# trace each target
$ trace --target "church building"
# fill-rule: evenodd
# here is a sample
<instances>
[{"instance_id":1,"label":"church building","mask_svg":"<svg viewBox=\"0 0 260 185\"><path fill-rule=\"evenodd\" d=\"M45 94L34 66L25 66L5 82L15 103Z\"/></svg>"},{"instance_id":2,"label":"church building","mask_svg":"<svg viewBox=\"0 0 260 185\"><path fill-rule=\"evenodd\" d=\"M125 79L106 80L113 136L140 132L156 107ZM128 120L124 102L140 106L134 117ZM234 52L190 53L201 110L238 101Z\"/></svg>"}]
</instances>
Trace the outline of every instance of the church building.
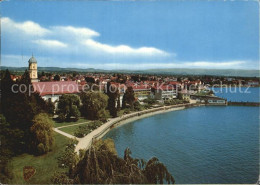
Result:
<instances>
[{"instance_id":1,"label":"church building","mask_svg":"<svg viewBox=\"0 0 260 185\"><path fill-rule=\"evenodd\" d=\"M78 94L79 92L79 87L76 81L56 81L40 82L38 79L37 60L36 60L33 55L29 60L28 62L29 64L29 72L31 80L33 86L35 91L39 93L42 98L47 101L49 100L56 104L59 99L60 96L64 94Z\"/></svg>"},{"instance_id":2,"label":"church building","mask_svg":"<svg viewBox=\"0 0 260 185\"><path fill-rule=\"evenodd\" d=\"M29 72L31 80L31 82L38 82L37 66L37 61L34 57L33 54L32 56L29 60L28 62L29 64Z\"/></svg>"}]
</instances>

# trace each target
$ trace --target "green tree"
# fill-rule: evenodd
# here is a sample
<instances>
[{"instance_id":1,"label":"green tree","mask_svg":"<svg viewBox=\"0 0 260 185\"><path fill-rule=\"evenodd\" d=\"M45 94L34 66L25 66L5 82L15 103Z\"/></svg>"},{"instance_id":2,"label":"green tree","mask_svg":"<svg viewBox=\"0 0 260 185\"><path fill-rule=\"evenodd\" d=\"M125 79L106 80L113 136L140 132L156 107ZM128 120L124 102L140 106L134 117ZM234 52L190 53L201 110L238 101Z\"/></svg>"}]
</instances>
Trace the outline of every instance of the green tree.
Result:
<instances>
[{"instance_id":1,"label":"green tree","mask_svg":"<svg viewBox=\"0 0 260 185\"><path fill-rule=\"evenodd\" d=\"M122 103L122 107L125 108L126 108L127 104L129 104L131 108L132 109L133 109L133 105L135 101L135 98L133 89L130 85L128 88L127 86L126 92L124 94Z\"/></svg>"},{"instance_id":2,"label":"green tree","mask_svg":"<svg viewBox=\"0 0 260 185\"><path fill-rule=\"evenodd\" d=\"M159 183L162 184L165 182L173 184L175 182L173 177L168 171L164 164L160 162L157 158L153 158L147 162L141 159L136 159L131 157L131 152L128 147L125 151L124 158L118 157L114 148L113 141L109 140L110 141L98 141L94 143L77 164L74 169L70 170L67 177L64 177L64 174L59 176L53 179L65 180L66 182L68 179L72 180L74 184L155 184Z\"/></svg>"},{"instance_id":3,"label":"green tree","mask_svg":"<svg viewBox=\"0 0 260 185\"><path fill-rule=\"evenodd\" d=\"M47 102L47 113L51 115L52 117L54 115L55 107L54 103L50 100L52 99L49 99Z\"/></svg>"},{"instance_id":4,"label":"green tree","mask_svg":"<svg viewBox=\"0 0 260 185\"><path fill-rule=\"evenodd\" d=\"M60 81L60 77L57 73L54 77L54 81Z\"/></svg>"},{"instance_id":5,"label":"green tree","mask_svg":"<svg viewBox=\"0 0 260 185\"><path fill-rule=\"evenodd\" d=\"M109 111L111 116L113 117L117 117L117 110L116 103L117 99L119 96L119 92L118 88L110 84L112 83L108 82L107 85L106 93L108 97L108 107L107 107Z\"/></svg>"},{"instance_id":6,"label":"green tree","mask_svg":"<svg viewBox=\"0 0 260 185\"><path fill-rule=\"evenodd\" d=\"M33 124L30 130L32 134L32 150L34 151L38 154L43 154L48 152L51 151L52 147L54 143L54 134L52 129L53 125L54 125L52 120L50 119L46 113L42 113L37 115L36 115L33 120Z\"/></svg>"},{"instance_id":7,"label":"green tree","mask_svg":"<svg viewBox=\"0 0 260 185\"><path fill-rule=\"evenodd\" d=\"M93 84L95 83L95 79L92 77L85 77L85 81L88 83Z\"/></svg>"},{"instance_id":8,"label":"green tree","mask_svg":"<svg viewBox=\"0 0 260 185\"><path fill-rule=\"evenodd\" d=\"M108 96L103 93L99 92L82 92L80 96L82 104L82 108L81 109L82 115L89 119L93 120L100 119L107 119L107 115L106 110L105 110L108 104Z\"/></svg>"},{"instance_id":9,"label":"green tree","mask_svg":"<svg viewBox=\"0 0 260 185\"><path fill-rule=\"evenodd\" d=\"M64 119L70 120L69 119L74 116L75 120L78 120L80 116L79 106L80 108L80 99L78 95L68 94L63 94L59 99L57 108L57 112L59 116L60 117L58 117L60 121L64 121Z\"/></svg>"},{"instance_id":10,"label":"green tree","mask_svg":"<svg viewBox=\"0 0 260 185\"><path fill-rule=\"evenodd\" d=\"M33 123L32 121L35 115L46 111L46 102L40 97L38 93L33 93L32 94L33 90L29 74L30 73L26 70L19 82L13 83L11 79L9 71L6 71L5 75L1 83L2 98L1 99L1 110L7 121L12 129L19 129L19 134L23 135L16 144L14 148L17 154L27 151L30 141L31 137L30 132L30 128Z\"/></svg>"},{"instance_id":11,"label":"green tree","mask_svg":"<svg viewBox=\"0 0 260 185\"><path fill-rule=\"evenodd\" d=\"M20 142L22 137L23 137L23 133L20 132L20 130L11 128L9 123L8 123L5 118L1 113L0 118L0 138L1 142L0 153L0 172L1 170L0 177L0 181L5 184L9 183L13 176L12 170L12 166L10 164L11 159L15 154L17 150L16 147L19 142Z\"/></svg>"}]
</instances>

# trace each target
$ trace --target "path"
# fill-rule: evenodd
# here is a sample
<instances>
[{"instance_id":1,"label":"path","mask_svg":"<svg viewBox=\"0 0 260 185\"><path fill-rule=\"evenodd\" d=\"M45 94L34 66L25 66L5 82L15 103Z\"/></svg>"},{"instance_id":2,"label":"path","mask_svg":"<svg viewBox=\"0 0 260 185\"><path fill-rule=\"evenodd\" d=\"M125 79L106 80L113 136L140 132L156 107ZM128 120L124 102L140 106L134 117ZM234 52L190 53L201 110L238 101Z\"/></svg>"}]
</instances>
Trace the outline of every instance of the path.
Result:
<instances>
[{"instance_id":1,"label":"path","mask_svg":"<svg viewBox=\"0 0 260 185\"><path fill-rule=\"evenodd\" d=\"M57 128L53 128L54 131L60 134L72 139L76 139L78 140L80 139L76 137L67 133L62 131Z\"/></svg>"},{"instance_id":2,"label":"path","mask_svg":"<svg viewBox=\"0 0 260 185\"><path fill-rule=\"evenodd\" d=\"M150 113L151 114L153 115L159 113L163 113L169 111L175 110L184 109L187 104L181 104L183 105L167 106L157 108L153 108L151 109L138 112L136 112L124 115L120 117L110 119L110 120L98 128L93 131L83 138L80 138L78 143L76 147L75 148L75 152L79 153L79 150L83 149L87 149L91 146L92 142L92 140L100 137L110 130L110 126L111 127L115 124L128 119L131 118L138 117L142 115L144 116Z\"/></svg>"},{"instance_id":3,"label":"path","mask_svg":"<svg viewBox=\"0 0 260 185\"><path fill-rule=\"evenodd\" d=\"M54 131L69 138L75 139L79 141L81 139L79 138L78 138L72 135L58 129L62 128L74 126L80 125L91 122L92 121L88 121L86 122L85 122L74 124L67 125L59 127L53 128Z\"/></svg>"},{"instance_id":4,"label":"path","mask_svg":"<svg viewBox=\"0 0 260 185\"><path fill-rule=\"evenodd\" d=\"M86 122L85 122L74 124L67 125L58 127L55 128L59 129L62 128L69 127L77 125L79 125L91 122L92 121L88 121Z\"/></svg>"},{"instance_id":5,"label":"path","mask_svg":"<svg viewBox=\"0 0 260 185\"><path fill-rule=\"evenodd\" d=\"M96 139L103 136L105 133L109 131L112 126L120 122L126 120L130 121L135 118L140 118L151 115L168 112L169 111L184 109L187 105L187 107L193 106L195 105L191 104L178 104L180 105L175 105L160 107L150 109L142 111L132 113L124 115L120 117L114 118L109 119L108 122L107 122L96 129L84 137L82 138L78 138L60 130L57 128L62 128L70 126L78 125L86 123L88 122L86 122L70 125L63 126L61 127L53 128L54 131L67 137L70 138L78 140L78 143L75 148L75 152L79 153L79 150L83 149L87 149L91 146L93 138L94 139ZM199 104L196 105L200 106Z\"/></svg>"}]
</instances>

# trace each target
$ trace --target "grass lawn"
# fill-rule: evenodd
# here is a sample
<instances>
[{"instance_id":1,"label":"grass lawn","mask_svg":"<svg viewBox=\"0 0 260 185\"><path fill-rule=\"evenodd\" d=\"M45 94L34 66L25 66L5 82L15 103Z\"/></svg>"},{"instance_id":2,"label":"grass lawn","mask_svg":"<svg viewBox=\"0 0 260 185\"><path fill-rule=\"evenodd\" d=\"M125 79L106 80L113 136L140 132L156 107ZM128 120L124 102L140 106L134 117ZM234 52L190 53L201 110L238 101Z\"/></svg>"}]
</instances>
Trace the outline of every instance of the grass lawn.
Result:
<instances>
[{"instance_id":1,"label":"grass lawn","mask_svg":"<svg viewBox=\"0 0 260 185\"><path fill-rule=\"evenodd\" d=\"M83 126L89 124L91 121L88 122L80 125L71 126L58 129L69 134L74 135L74 133L77 129L79 126Z\"/></svg>"},{"instance_id":2,"label":"grass lawn","mask_svg":"<svg viewBox=\"0 0 260 185\"><path fill-rule=\"evenodd\" d=\"M65 122L59 122L55 120L54 121L54 125L55 129L57 127L65 126L73 124L75 124L84 122L89 121L89 120L82 118L81 118L77 121Z\"/></svg>"},{"instance_id":3,"label":"grass lawn","mask_svg":"<svg viewBox=\"0 0 260 185\"><path fill-rule=\"evenodd\" d=\"M54 133L55 139L55 145L52 151L42 156L37 156L26 154L21 155L13 158L12 163L14 175L14 177L11 183L12 184L50 184L51 182L50 180L55 171L62 171L62 169L58 168L57 161L56 157L57 158L64 149L69 140L70 139L57 133ZM35 168L36 169L36 173L35 174L28 182L24 181L23 174L23 167L25 166L31 166Z\"/></svg>"}]
</instances>

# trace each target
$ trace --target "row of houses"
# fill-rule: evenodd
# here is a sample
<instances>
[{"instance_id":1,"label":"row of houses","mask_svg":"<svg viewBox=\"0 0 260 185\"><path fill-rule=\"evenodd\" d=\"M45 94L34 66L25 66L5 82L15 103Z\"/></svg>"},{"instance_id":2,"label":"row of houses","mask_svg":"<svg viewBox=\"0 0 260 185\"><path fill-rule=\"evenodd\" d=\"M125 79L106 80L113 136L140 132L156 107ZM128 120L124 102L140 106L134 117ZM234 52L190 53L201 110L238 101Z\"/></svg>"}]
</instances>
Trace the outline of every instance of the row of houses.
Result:
<instances>
[{"instance_id":1,"label":"row of houses","mask_svg":"<svg viewBox=\"0 0 260 185\"><path fill-rule=\"evenodd\" d=\"M123 96L127 88L128 87L132 87L137 101L142 101L147 98L151 98L162 101L170 99L179 98L190 101L192 95L204 88L200 80L193 81L185 80L181 82L176 81L176 79L172 79L168 78L164 81L160 80L148 80L141 82L136 83L132 81L127 77L125 83L117 83L112 80L109 76L103 76L99 78L94 78L94 81L89 84L84 81L79 80L69 81L49 81L39 82L37 74L37 60L32 56L29 60L29 71L33 86L35 91L39 93L44 100L48 101L57 102L60 96L64 94L77 94L83 91L91 89L92 90L98 90L104 92L106 86L109 81L113 85L119 89L121 103L122 105ZM208 102L211 102L211 99L208 99ZM97 80L99 83L97 84Z\"/></svg>"}]
</instances>

